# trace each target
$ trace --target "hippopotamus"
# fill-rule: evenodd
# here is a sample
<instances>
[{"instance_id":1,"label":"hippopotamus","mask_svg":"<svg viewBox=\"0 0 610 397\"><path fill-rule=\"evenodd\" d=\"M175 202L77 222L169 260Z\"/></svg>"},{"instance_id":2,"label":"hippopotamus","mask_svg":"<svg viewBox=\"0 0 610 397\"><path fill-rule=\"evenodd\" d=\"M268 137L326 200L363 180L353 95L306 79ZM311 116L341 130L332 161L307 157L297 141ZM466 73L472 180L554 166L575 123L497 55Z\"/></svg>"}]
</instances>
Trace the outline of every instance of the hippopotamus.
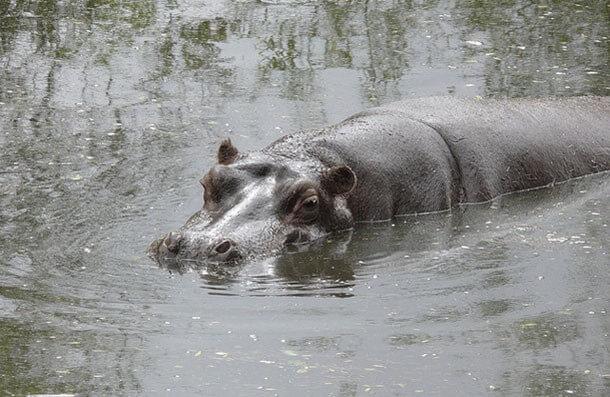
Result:
<instances>
[{"instance_id":1,"label":"hippopotamus","mask_svg":"<svg viewBox=\"0 0 610 397\"><path fill-rule=\"evenodd\" d=\"M237 149L228 138L221 142L216 163L200 180L203 190L203 208L192 216L183 227L159 238L150 245L149 254L160 263L170 260L190 260L200 263L236 265L250 258L276 254L288 246L304 246L331 233L352 229L357 222L382 221L401 215L450 210L465 203L485 202L503 194L545 186L589 174L610 170L610 97L581 97L557 99L460 99L447 97L405 100L366 110L329 127L293 133L277 140L262 150L245 153Z\"/></svg>"}]
</instances>

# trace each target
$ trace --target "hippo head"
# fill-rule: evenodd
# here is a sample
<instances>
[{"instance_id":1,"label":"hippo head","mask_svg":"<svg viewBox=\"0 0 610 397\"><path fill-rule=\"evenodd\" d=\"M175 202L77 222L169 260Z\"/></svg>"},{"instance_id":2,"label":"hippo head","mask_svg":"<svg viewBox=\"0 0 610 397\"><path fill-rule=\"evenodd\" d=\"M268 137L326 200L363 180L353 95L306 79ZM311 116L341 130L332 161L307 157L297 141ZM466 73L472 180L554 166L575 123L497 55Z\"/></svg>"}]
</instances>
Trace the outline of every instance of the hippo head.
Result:
<instances>
[{"instance_id":1,"label":"hippo head","mask_svg":"<svg viewBox=\"0 0 610 397\"><path fill-rule=\"evenodd\" d=\"M203 263L235 265L251 257L272 255L280 251L286 246L302 245L319 239L330 232L349 229L353 224L353 219L346 203L346 197L356 186L356 176L348 166L341 165L328 168L312 162L292 160L259 152L241 155L228 139L221 143L218 153L218 163L209 170L200 181L203 188L203 208L190 217L184 226L158 239L150 245L149 253L159 264L166 264L170 261L190 260Z\"/></svg>"}]
</instances>

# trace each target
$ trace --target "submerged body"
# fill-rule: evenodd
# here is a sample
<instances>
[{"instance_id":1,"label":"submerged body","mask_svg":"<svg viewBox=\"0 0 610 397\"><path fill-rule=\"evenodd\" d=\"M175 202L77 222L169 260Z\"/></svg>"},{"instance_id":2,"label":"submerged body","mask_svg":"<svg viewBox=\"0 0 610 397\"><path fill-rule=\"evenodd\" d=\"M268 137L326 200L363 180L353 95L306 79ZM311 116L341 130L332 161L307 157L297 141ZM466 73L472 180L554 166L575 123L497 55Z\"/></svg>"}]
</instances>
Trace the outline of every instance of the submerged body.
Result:
<instances>
[{"instance_id":1,"label":"submerged body","mask_svg":"<svg viewBox=\"0 0 610 397\"><path fill-rule=\"evenodd\" d=\"M263 254L280 249L287 244L305 243L333 231L349 229L355 222L385 220L397 215L444 210L461 203L486 201L505 193L538 187L580 176L610 170L610 98L584 97L548 100L493 100L429 98L396 102L357 114L338 124L324 129L296 133L280 139L261 151L241 155L227 140L219 148L219 163L201 180L204 187L204 208L192 217L182 229L158 240L150 246L155 259L191 259L216 262L236 262L252 254Z\"/></svg>"}]
</instances>

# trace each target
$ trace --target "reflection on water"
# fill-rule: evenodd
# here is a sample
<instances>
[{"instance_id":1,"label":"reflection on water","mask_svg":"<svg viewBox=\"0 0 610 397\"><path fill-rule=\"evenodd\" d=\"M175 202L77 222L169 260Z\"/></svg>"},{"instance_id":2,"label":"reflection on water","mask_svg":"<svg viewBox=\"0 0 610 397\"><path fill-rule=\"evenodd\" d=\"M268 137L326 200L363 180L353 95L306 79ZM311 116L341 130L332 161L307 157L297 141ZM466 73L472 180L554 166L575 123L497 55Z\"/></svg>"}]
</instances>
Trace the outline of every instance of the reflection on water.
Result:
<instances>
[{"instance_id":1,"label":"reflection on water","mask_svg":"<svg viewBox=\"0 0 610 397\"><path fill-rule=\"evenodd\" d=\"M233 2L69 0L0 1L0 394L56 393L109 394L221 394L286 394L300 388L314 395L407 394L480 394L493 390L508 394L553 395L603 395L609 389L607 348L609 179L605 175L446 213L398 218L391 222L365 225L320 243L315 249L287 253L228 272L187 263L171 272L153 267L143 253L152 237L179 225L202 204L197 182L222 137L230 136L242 150L260 148L286 132L329 124L370 106L412 96L448 95L504 97L597 94L610 94L608 55L610 21L606 2L454 1L245 1Z\"/></svg>"}]
</instances>

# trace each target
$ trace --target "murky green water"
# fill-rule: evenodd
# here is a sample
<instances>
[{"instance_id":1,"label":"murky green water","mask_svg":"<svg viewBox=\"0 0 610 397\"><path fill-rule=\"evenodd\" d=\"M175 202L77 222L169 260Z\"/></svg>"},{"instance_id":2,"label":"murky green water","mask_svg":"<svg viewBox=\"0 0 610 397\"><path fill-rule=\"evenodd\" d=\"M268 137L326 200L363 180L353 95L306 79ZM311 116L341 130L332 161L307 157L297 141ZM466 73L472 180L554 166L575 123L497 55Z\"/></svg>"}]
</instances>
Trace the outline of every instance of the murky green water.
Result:
<instances>
[{"instance_id":1,"label":"murky green water","mask_svg":"<svg viewBox=\"0 0 610 397\"><path fill-rule=\"evenodd\" d=\"M143 254L152 237L178 226L202 204L198 179L211 162L220 138L228 136L242 149L261 148L286 132L327 125L365 108L401 98L436 95L511 97L596 94L610 96L610 9L606 1L361 1L156 1L89 0L85 2L0 0L0 395L71 393L102 395L501 395L610 395L610 227L610 178L600 175L443 214L401 218L389 223L366 225L349 234L339 235L315 250L254 263L232 279L191 272L179 276L155 267Z\"/></svg>"}]
</instances>

